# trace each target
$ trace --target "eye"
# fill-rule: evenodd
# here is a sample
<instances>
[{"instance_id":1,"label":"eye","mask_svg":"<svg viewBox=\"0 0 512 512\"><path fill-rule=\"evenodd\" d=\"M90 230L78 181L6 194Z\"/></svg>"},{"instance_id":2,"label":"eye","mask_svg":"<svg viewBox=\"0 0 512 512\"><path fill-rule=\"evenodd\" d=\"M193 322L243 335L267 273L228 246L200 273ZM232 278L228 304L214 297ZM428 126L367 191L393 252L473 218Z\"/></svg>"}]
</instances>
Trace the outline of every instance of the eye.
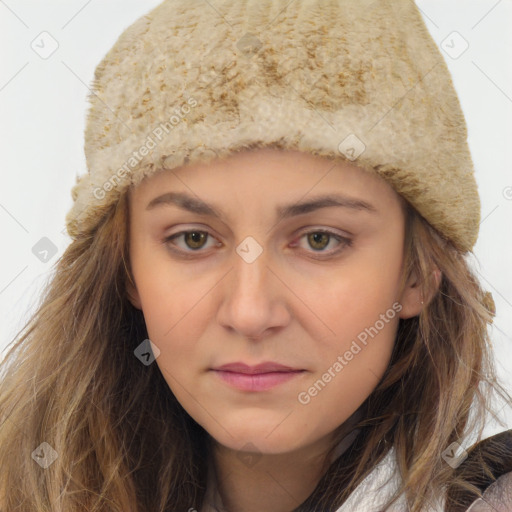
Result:
<instances>
[{"instance_id":1,"label":"eye","mask_svg":"<svg viewBox=\"0 0 512 512\"><path fill-rule=\"evenodd\" d=\"M198 251L206 246L205 242L207 241L209 237L213 238L209 232L197 230L191 230L187 231L184 231L177 233L165 238L163 241L173 252L177 252L182 253ZM182 247L177 251L172 246L178 245L173 242L173 241L182 237L186 247Z\"/></svg>"},{"instance_id":2,"label":"eye","mask_svg":"<svg viewBox=\"0 0 512 512\"><path fill-rule=\"evenodd\" d=\"M301 240L302 238L306 238L309 246L313 248L313 252L331 255L341 252L343 249L352 245L352 240L333 231L322 229L316 229L301 234L290 246L294 247L298 246L297 240ZM209 232L198 230L188 230L179 232L164 238L163 243L173 252L181 256L186 257L193 256L189 253L195 252L200 253L202 249L208 248L206 243L209 238L214 238ZM323 250L334 240L337 243L336 248L330 251ZM181 246L173 241L181 238L186 246ZM213 243L213 245L218 247L223 244L219 243Z\"/></svg>"},{"instance_id":3,"label":"eye","mask_svg":"<svg viewBox=\"0 0 512 512\"><path fill-rule=\"evenodd\" d=\"M345 247L350 247L352 244L352 240L346 237L340 235L333 231L322 229L318 229L303 233L298 240L306 237L308 245L313 248L313 252L320 253L326 253L329 255L340 253ZM324 250L330 243L333 239L337 242L336 249L329 251ZM295 241L292 245L293 246L299 245Z\"/></svg>"}]
</instances>

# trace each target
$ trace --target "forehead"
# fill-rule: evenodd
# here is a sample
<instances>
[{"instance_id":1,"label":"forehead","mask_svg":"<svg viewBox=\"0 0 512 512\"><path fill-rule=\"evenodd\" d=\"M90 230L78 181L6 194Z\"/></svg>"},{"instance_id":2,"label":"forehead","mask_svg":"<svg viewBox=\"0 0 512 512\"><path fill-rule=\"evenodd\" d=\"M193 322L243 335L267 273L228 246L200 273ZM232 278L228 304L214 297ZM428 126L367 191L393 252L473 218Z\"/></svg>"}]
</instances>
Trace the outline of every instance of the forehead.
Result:
<instances>
[{"instance_id":1,"label":"forehead","mask_svg":"<svg viewBox=\"0 0 512 512\"><path fill-rule=\"evenodd\" d=\"M140 185L130 187L131 204L134 209L144 209L151 208L159 197L167 193L184 194L196 198L199 202L216 204L215 215L220 217L220 210L234 205L240 209L253 204L261 208L266 206L300 201L330 194L342 194L345 200L355 203L375 205L378 210L404 202L391 186L375 173L358 167L352 163L339 159L331 159L299 151L268 148L260 148L252 150L241 151L224 158L215 159L208 162L195 162L173 169L162 169L144 178ZM206 209L203 214L214 214Z\"/></svg>"}]
</instances>

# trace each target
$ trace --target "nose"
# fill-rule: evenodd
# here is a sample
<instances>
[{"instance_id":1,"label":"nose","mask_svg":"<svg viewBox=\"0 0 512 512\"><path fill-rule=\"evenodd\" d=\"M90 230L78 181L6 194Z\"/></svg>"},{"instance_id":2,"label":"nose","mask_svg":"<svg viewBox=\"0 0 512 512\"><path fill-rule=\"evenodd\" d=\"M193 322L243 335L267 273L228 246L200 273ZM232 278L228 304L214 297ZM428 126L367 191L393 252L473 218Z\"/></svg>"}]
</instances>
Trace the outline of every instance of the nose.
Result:
<instances>
[{"instance_id":1,"label":"nose","mask_svg":"<svg viewBox=\"0 0 512 512\"><path fill-rule=\"evenodd\" d=\"M234 250L233 257L233 267L226 279L221 290L222 296L217 318L220 325L241 337L257 341L285 327L290 321L291 317L286 298L291 293L281 277L275 269L276 265L272 265L265 250L254 261L248 262Z\"/></svg>"}]
</instances>

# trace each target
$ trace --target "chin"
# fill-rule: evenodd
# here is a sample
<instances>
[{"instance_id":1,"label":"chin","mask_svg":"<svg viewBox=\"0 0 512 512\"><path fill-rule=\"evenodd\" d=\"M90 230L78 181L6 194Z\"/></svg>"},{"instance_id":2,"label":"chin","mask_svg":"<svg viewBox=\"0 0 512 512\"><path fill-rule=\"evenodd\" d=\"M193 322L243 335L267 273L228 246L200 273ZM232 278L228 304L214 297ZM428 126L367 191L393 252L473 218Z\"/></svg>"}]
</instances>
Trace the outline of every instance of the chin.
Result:
<instances>
[{"instance_id":1,"label":"chin","mask_svg":"<svg viewBox=\"0 0 512 512\"><path fill-rule=\"evenodd\" d=\"M219 439L215 438L216 442L225 447L234 451L252 453L259 455L276 455L288 453L296 450L302 447L300 440L293 439L288 442L281 440L272 442L263 435L258 436L258 435L229 438L230 437Z\"/></svg>"},{"instance_id":2,"label":"chin","mask_svg":"<svg viewBox=\"0 0 512 512\"><path fill-rule=\"evenodd\" d=\"M236 451L261 453L262 454L281 454L291 452L309 444L312 440L305 437L303 430L299 438L301 430L291 425L286 429L278 423L273 422L265 425L264 427L249 424L233 426L226 423L223 425L226 430L219 426L206 429L214 440L221 445L225 447Z\"/></svg>"}]
</instances>

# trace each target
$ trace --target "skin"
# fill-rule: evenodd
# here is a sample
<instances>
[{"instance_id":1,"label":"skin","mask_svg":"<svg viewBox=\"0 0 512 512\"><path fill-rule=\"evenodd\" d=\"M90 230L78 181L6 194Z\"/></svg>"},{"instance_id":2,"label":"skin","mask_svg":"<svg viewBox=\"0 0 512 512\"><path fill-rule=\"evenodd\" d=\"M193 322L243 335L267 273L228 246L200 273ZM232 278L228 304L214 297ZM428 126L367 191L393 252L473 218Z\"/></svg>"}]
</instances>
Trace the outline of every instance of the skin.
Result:
<instances>
[{"instance_id":1,"label":"skin","mask_svg":"<svg viewBox=\"0 0 512 512\"><path fill-rule=\"evenodd\" d=\"M413 275L400 290L405 220L399 196L384 180L349 163L332 161L301 152L260 149L218 160L162 171L151 176L130 191L130 261L135 283L127 288L132 304L143 311L149 337L161 352L155 361L169 386L186 411L210 434L214 447L214 465L218 491L226 509L231 512L290 511L310 495L326 469L326 456L336 429L345 424L375 388L389 363L399 319L418 315L422 306L420 292ZM235 390L210 369L237 360L252 365L268 360L305 370L292 379L269 390L257 392ZM306 405L297 399L325 374L364 329L374 325L397 302L401 308L362 348ZM371 204L375 211L335 206L322 208L288 218L276 217L275 207L336 193ZM148 202L168 191L183 192L216 206L222 218L190 212L170 203L146 209ZM250 235L264 251L250 264L235 249ZM350 240L350 244L317 234L319 229L328 229ZM166 237L188 230L211 233L206 237L184 235L165 241ZM170 249L190 255L188 259Z\"/></svg>"}]
</instances>

